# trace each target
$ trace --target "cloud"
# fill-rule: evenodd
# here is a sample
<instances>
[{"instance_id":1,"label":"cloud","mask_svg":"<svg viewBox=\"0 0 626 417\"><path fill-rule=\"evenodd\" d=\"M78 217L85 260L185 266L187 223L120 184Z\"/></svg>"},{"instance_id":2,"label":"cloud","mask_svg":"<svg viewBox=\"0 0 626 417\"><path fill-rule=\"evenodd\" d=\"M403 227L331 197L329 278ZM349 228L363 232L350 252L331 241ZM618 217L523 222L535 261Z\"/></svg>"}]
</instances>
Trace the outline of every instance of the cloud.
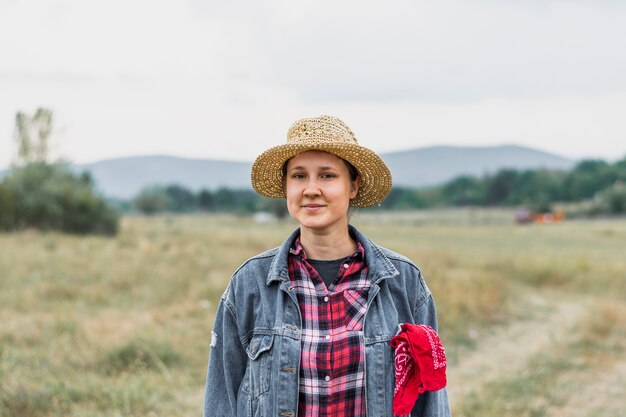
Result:
<instances>
[{"instance_id":1,"label":"cloud","mask_svg":"<svg viewBox=\"0 0 626 417\"><path fill-rule=\"evenodd\" d=\"M286 2L282 0L221 2L148 0L96 2L73 0L46 2L32 0L11 6L0 23L0 46L7 58L0 66L0 72L70 74L77 77L131 77L155 79L192 78L215 87L226 95L237 94L240 85L272 86L278 90L290 90L304 101L324 103L358 101L435 101L462 102L498 97L560 97L601 94L626 90L626 55L618 52L626 49L626 7L617 7L614 2L530 2L458 1L420 2L401 0L383 6L380 2L350 0L341 2L319 1ZM24 22L31 23L24 31Z\"/></svg>"},{"instance_id":2,"label":"cloud","mask_svg":"<svg viewBox=\"0 0 626 417\"><path fill-rule=\"evenodd\" d=\"M277 2L253 6L222 28L232 42L231 56L249 57L231 63L234 74L296 91L304 100L325 102L344 101L444 100L453 102L498 97L538 97L591 95L626 89L626 55L616 52L626 49L626 8L605 8L587 4L554 3L551 7L529 7L517 2L498 3L447 1L433 3L400 1L381 8L380 3L350 1L329 3L322 1L315 5L278 7ZM234 2L232 13L240 3Z\"/></svg>"},{"instance_id":3,"label":"cloud","mask_svg":"<svg viewBox=\"0 0 626 417\"><path fill-rule=\"evenodd\" d=\"M145 77L190 76L211 76L210 52L211 43L204 40L217 38L210 27L191 15L191 10L174 2L163 0L137 0L131 1L113 0L105 2L86 2L75 0L49 2L30 0L13 7L0 19L0 47L7 58L0 65L1 70L16 72L69 72L99 77L114 77L121 73L139 74Z\"/></svg>"}]
</instances>

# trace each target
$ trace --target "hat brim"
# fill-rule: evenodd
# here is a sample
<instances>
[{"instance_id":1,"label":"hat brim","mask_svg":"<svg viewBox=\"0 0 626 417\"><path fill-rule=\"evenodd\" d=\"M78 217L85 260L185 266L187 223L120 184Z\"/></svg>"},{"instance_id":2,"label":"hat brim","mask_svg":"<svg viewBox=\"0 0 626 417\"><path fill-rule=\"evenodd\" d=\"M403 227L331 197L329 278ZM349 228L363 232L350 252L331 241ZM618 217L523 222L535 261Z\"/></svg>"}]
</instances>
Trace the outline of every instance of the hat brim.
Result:
<instances>
[{"instance_id":1,"label":"hat brim","mask_svg":"<svg viewBox=\"0 0 626 417\"><path fill-rule=\"evenodd\" d=\"M337 156L351 163L357 170L361 178L361 184L357 195L349 204L354 207L370 207L381 203L391 191L392 183L391 173L384 161L375 153L369 149L356 144L335 143L302 144L285 144L271 148L259 155L253 164L251 172L251 182L255 191L264 196L274 198L285 198L282 169L285 162L294 156L305 151L315 150L327 152Z\"/></svg>"}]
</instances>

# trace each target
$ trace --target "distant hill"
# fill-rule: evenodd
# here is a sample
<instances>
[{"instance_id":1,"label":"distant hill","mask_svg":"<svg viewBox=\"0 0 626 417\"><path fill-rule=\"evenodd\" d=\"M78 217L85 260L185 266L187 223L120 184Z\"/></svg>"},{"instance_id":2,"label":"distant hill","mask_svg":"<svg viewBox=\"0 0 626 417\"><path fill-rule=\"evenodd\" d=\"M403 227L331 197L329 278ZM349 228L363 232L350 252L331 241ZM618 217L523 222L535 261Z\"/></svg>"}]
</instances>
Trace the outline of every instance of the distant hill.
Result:
<instances>
[{"instance_id":1,"label":"distant hill","mask_svg":"<svg viewBox=\"0 0 626 417\"><path fill-rule=\"evenodd\" d=\"M73 166L77 171L90 171L99 189L105 196L124 199L134 197L142 188L153 185L166 185L175 184L183 186L194 191L198 191L204 188L213 190L223 186L236 189L251 188L250 181L250 175L251 163L241 162L200 159L192 159L168 156L137 156L104 160L93 163Z\"/></svg>"},{"instance_id":2,"label":"distant hill","mask_svg":"<svg viewBox=\"0 0 626 417\"><path fill-rule=\"evenodd\" d=\"M100 192L109 197L126 199L134 196L145 186L178 184L197 192L203 188L214 190L223 186L231 188L251 188L250 179L251 162L236 162L219 160L193 159L165 156L139 156L104 160L93 163L72 166L76 171L90 171ZM493 173L502 168L529 169L544 167L554 169L571 169L576 162L552 154L529 148L511 145L491 147L471 147L437 146L383 154L381 156L392 170L394 186L421 187L441 184L460 175L482 176L487 173Z\"/></svg>"},{"instance_id":3,"label":"distant hill","mask_svg":"<svg viewBox=\"0 0 626 417\"><path fill-rule=\"evenodd\" d=\"M572 169L576 161L569 160L556 155L525 147L509 145L490 147L471 147L435 146L385 154L381 155L392 171L394 185L398 186L419 187L441 184L461 175L482 176L489 173L493 173L504 168L513 168L518 170L539 168L562 169Z\"/></svg>"}]
</instances>

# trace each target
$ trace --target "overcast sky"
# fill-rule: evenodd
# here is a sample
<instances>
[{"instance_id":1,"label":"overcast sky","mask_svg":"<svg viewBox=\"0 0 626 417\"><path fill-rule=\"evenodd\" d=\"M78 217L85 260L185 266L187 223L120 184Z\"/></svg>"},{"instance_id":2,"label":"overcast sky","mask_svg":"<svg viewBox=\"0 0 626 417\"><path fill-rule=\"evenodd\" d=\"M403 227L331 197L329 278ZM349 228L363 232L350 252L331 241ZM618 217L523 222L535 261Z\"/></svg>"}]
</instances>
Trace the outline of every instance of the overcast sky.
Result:
<instances>
[{"instance_id":1,"label":"overcast sky","mask_svg":"<svg viewBox=\"0 0 626 417\"><path fill-rule=\"evenodd\" d=\"M249 161L267 147L284 143L289 125L298 118L327 114L337 115L349 124L362 144L380 152L443 144L481 146L512 143L541 149L574 159L594 156L613 161L626 156L626 2L603 0L487 0L389 1L267 0L261 1L169 0L0 0L0 168L8 166L15 151L13 130L16 111L34 112L39 105L51 108L56 118L55 154L79 163L120 156L154 154Z\"/></svg>"}]
</instances>

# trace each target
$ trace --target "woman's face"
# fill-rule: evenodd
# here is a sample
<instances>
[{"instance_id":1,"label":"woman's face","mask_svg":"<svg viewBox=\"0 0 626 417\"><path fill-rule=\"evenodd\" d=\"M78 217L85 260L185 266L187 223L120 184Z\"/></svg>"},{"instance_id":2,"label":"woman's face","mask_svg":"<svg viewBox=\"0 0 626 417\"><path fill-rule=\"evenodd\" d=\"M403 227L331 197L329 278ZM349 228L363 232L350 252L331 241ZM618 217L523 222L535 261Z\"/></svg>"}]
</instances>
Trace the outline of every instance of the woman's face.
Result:
<instances>
[{"instance_id":1,"label":"woman's face","mask_svg":"<svg viewBox=\"0 0 626 417\"><path fill-rule=\"evenodd\" d=\"M350 200L358 195L359 179L352 181L347 166L341 158L326 152L318 151L308 151L299 154L290 159L287 164L285 185L288 211L293 218L303 227L313 229L317 231L329 231L336 227L346 227L348 222L348 212Z\"/></svg>"}]
</instances>

